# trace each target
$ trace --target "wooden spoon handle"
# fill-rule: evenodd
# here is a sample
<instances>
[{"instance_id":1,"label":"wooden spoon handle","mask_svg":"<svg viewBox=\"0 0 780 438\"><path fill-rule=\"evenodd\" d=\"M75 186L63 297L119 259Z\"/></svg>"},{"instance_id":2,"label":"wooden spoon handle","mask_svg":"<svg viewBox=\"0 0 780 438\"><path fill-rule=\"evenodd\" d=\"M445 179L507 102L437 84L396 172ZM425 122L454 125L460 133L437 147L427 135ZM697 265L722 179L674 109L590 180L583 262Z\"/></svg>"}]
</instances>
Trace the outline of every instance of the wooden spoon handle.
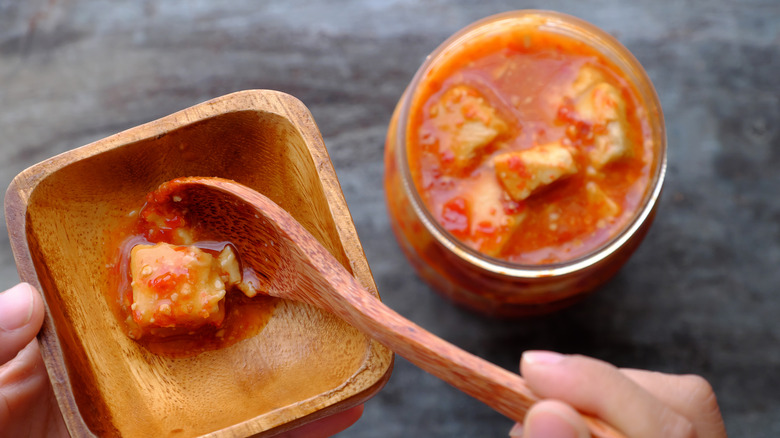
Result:
<instances>
[{"instance_id":1,"label":"wooden spoon handle","mask_svg":"<svg viewBox=\"0 0 780 438\"><path fill-rule=\"evenodd\" d=\"M326 266L319 264L327 258L315 257L310 267L318 271L324 281L316 285L323 293L301 299L335 314L419 367L479 400L515 421L522 422L528 409L539 399L526 385L521 377L461 349L434 335L398 314L360 286L354 278L342 267L336 263L325 262ZM614 438L624 438L623 434L596 418L586 416L586 421L593 437Z\"/></svg>"}]
</instances>

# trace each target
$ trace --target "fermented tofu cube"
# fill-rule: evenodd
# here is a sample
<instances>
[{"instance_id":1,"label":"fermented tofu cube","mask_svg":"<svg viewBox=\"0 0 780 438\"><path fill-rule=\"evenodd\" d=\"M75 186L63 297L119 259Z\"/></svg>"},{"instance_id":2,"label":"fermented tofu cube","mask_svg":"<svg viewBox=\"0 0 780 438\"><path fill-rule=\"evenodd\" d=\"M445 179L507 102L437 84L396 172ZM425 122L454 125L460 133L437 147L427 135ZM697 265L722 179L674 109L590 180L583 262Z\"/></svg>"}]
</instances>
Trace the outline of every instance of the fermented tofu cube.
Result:
<instances>
[{"instance_id":1,"label":"fermented tofu cube","mask_svg":"<svg viewBox=\"0 0 780 438\"><path fill-rule=\"evenodd\" d=\"M194 329L207 324L220 326L224 318L225 312L223 299L226 293L225 279L230 276L223 271L219 261L210 254L192 246L176 246L165 243L159 243L155 245L136 245L131 252L132 296L131 315L142 330L147 331L156 328L181 328Z\"/></svg>"},{"instance_id":2,"label":"fermented tofu cube","mask_svg":"<svg viewBox=\"0 0 780 438\"><path fill-rule=\"evenodd\" d=\"M604 75L597 69L590 65L587 64L581 67L574 81L571 86L571 96L577 96L582 94L594 85L605 81Z\"/></svg>"},{"instance_id":3,"label":"fermented tofu cube","mask_svg":"<svg viewBox=\"0 0 780 438\"><path fill-rule=\"evenodd\" d=\"M469 166L478 158L480 151L489 145L501 134L509 128L495 110L478 91L471 87L464 85L458 85L446 91L438 102L431 109L432 121L438 133L439 151L443 162L451 164L456 171Z\"/></svg>"},{"instance_id":4,"label":"fermented tofu cube","mask_svg":"<svg viewBox=\"0 0 780 438\"><path fill-rule=\"evenodd\" d=\"M242 276L238 260L231 246L226 246L220 253L218 257L219 265L222 273L222 277L226 284L227 285L234 285L241 282Z\"/></svg>"},{"instance_id":5,"label":"fermented tofu cube","mask_svg":"<svg viewBox=\"0 0 780 438\"><path fill-rule=\"evenodd\" d=\"M594 148L589 151L590 158L596 168L600 168L625 156L630 155L631 149L626 134L627 127L626 116L626 105L617 88L604 81L603 75L590 66L586 66L581 69L580 73L572 86L572 92L574 96L574 110L581 119L595 125L603 125L605 129L594 138Z\"/></svg>"},{"instance_id":6,"label":"fermented tofu cube","mask_svg":"<svg viewBox=\"0 0 780 438\"><path fill-rule=\"evenodd\" d=\"M445 228L469 246L485 254L492 256L498 255L509 240L513 231L522 220L524 213L507 211L504 204L504 195L503 191L491 173L485 172L474 179L468 189L442 205L440 222L444 224Z\"/></svg>"},{"instance_id":7,"label":"fermented tofu cube","mask_svg":"<svg viewBox=\"0 0 780 438\"><path fill-rule=\"evenodd\" d=\"M221 252L218 257L218 261L222 273L221 277L226 286L235 286L248 297L252 298L265 289L260 287L259 282L256 277L250 274L246 279L242 272L236 255L231 246L226 246Z\"/></svg>"},{"instance_id":8,"label":"fermented tofu cube","mask_svg":"<svg viewBox=\"0 0 780 438\"><path fill-rule=\"evenodd\" d=\"M254 279L245 279L236 285L239 290L243 292L246 296L251 298L255 296L263 290L261 288Z\"/></svg>"},{"instance_id":9,"label":"fermented tofu cube","mask_svg":"<svg viewBox=\"0 0 780 438\"><path fill-rule=\"evenodd\" d=\"M589 153L592 162L596 168L600 168L623 157L630 156L631 152L630 146L625 131L624 124L619 121L613 121L606 124L606 132L596 137L594 141L594 147Z\"/></svg>"},{"instance_id":10,"label":"fermented tofu cube","mask_svg":"<svg viewBox=\"0 0 780 438\"><path fill-rule=\"evenodd\" d=\"M490 256L498 256L508 242L514 231L523 220L525 213L519 212L509 213L505 207L503 199L505 195L493 176L486 172L483 177L477 180L470 193L470 201L472 215L470 224L471 228L470 240L473 247L481 252Z\"/></svg>"},{"instance_id":11,"label":"fermented tofu cube","mask_svg":"<svg viewBox=\"0 0 780 438\"><path fill-rule=\"evenodd\" d=\"M496 175L507 194L516 201L522 201L541 189L560 179L578 172L570 150L558 142L534 146L529 149L509 152L498 155L494 158L494 163Z\"/></svg>"},{"instance_id":12,"label":"fermented tofu cube","mask_svg":"<svg viewBox=\"0 0 780 438\"><path fill-rule=\"evenodd\" d=\"M590 87L575 100L575 110L583 119L596 123L603 123L611 121L618 121L625 118L625 103L621 97L618 90L613 86L605 82L601 82Z\"/></svg>"},{"instance_id":13,"label":"fermented tofu cube","mask_svg":"<svg viewBox=\"0 0 780 438\"><path fill-rule=\"evenodd\" d=\"M143 217L150 231L152 230L158 233L168 234L167 238L172 243L180 245L190 245L195 242L191 229L184 225L183 220L179 218L180 224L175 226L167 221L171 216L159 211L160 207L148 206L142 210Z\"/></svg>"},{"instance_id":14,"label":"fermented tofu cube","mask_svg":"<svg viewBox=\"0 0 780 438\"><path fill-rule=\"evenodd\" d=\"M599 227L605 226L606 222L616 217L620 214L621 210L620 206L614 200L610 198L596 182L591 181L586 184L586 188L589 210L595 212L600 219Z\"/></svg>"}]
</instances>

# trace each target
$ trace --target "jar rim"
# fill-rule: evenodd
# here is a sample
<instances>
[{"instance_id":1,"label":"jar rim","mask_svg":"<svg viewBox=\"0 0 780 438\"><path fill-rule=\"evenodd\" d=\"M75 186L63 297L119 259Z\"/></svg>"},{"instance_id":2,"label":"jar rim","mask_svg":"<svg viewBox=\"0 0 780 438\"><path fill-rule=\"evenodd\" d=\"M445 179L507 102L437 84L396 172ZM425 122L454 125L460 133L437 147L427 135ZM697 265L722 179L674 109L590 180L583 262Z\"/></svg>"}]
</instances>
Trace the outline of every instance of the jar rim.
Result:
<instances>
[{"instance_id":1,"label":"jar rim","mask_svg":"<svg viewBox=\"0 0 780 438\"><path fill-rule=\"evenodd\" d=\"M436 241L457 257L488 272L513 278L536 278L569 275L598 264L623 247L642 227L650 219L661 194L667 166L667 144L664 119L659 99L647 73L632 53L616 39L601 29L577 17L554 11L526 9L506 12L486 17L463 28L448 38L429 54L416 72L403 94L396 130L395 140L397 144L395 157L400 172L403 188L415 213L423 225ZM636 88L643 106L647 111L654 143L654 170L640 207L620 231L603 243L587 253L569 260L548 264L521 264L489 256L465 244L440 225L425 205L413 180L408 160L406 143L408 122L416 88L436 63L464 41L486 34L508 24L528 26L547 31L556 32L585 41L615 63Z\"/></svg>"}]
</instances>

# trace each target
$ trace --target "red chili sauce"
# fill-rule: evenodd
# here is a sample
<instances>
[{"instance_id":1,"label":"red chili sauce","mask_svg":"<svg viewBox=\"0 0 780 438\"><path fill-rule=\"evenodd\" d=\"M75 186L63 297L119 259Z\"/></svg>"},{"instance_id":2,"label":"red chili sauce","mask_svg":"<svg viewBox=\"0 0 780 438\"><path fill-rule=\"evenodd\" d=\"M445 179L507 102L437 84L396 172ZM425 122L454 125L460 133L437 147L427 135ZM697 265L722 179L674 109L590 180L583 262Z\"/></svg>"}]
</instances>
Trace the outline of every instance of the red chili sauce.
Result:
<instances>
[{"instance_id":1,"label":"red chili sauce","mask_svg":"<svg viewBox=\"0 0 780 438\"><path fill-rule=\"evenodd\" d=\"M247 267L241 267L237 252L229 242L211 240L208 231L182 214L168 196L159 192L153 192L147 195L146 203L140 210L131 212L128 219L111 234L109 243L117 249L111 266L114 295L110 300L122 327L127 335L154 353L169 356L192 356L208 350L223 348L254 335L263 329L273 313L277 300L262 294L255 273ZM222 266L232 266L232 274L228 273Z\"/></svg>"},{"instance_id":2,"label":"red chili sauce","mask_svg":"<svg viewBox=\"0 0 780 438\"><path fill-rule=\"evenodd\" d=\"M428 71L413 96L407 138L407 155L414 183L425 205L443 228L469 246L489 256L529 265L557 263L583 256L609 241L633 218L648 188L653 157L650 126L636 91L609 60L594 49L570 37L539 31L517 31L471 40Z\"/></svg>"}]
</instances>

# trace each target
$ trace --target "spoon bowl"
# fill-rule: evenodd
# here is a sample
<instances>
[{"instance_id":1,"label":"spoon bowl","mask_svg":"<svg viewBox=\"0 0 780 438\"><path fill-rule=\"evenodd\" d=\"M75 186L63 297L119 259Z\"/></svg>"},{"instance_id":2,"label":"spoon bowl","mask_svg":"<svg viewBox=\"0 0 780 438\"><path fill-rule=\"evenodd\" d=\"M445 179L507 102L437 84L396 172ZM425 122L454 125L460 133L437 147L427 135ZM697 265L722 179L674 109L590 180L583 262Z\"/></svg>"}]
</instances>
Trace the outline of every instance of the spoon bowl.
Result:
<instances>
[{"instance_id":1,"label":"spoon bowl","mask_svg":"<svg viewBox=\"0 0 780 438\"><path fill-rule=\"evenodd\" d=\"M268 295L310 304L331 312L428 372L479 400L515 421L522 422L528 409L539 398L530 391L521 377L458 348L428 332L390 309L360 285L309 232L277 204L254 190L226 179L190 177L173 180L162 185L157 192L174 199L177 207L193 221L208 229L216 238L229 241L235 245L243 264L255 270ZM594 418L586 418L593 437L621 437L616 430Z\"/></svg>"}]
</instances>

